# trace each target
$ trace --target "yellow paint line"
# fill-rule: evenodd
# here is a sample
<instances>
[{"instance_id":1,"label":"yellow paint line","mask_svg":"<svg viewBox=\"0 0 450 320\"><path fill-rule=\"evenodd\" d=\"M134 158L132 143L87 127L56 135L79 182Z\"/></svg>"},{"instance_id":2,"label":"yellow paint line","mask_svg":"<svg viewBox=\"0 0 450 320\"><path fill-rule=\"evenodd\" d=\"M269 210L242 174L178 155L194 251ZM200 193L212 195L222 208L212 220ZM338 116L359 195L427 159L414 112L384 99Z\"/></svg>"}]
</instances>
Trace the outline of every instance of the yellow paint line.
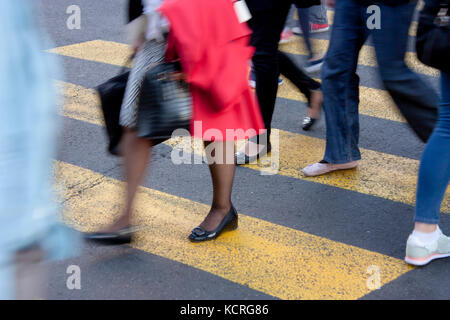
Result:
<instances>
[{"instance_id":1,"label":"yellow paint line","mask_svg":"<svg viewBox=\"0 0 450 320\"><path fill-rule=\"evenodd\" d=\"M138 233L131 247L188 265L250 288L283 299L357 299L371 292L374 288L368 289L372 275L370 265L379 269L380 285L386 284L412 269L401 260L346 244L337 242L241 214L239 218L239 228L235 231L226 233L214 241L196 244L190 243L187 238L190 230L201 222L210 208L206 205L140 186L135 207L135 222L147 227ZM122 204L118 200L118 196L123 195L124 183L89 170L58 161L55 169L58 183L68 184L74 189L66 199L63 220L81 231L92 231L114 220L119 212Z\"/></svg>"},{"instance_id":2,"label":"yellow paint line","mask_svg":"<svg viewBox=\"0 0 450 320\"><path fill-rule=\"evenodd\" d=\"M104 126L103 115L100 106L100 101L97 92L94 90L66 82L60 81L55 81L56 87L64 99L64 106L60 112L64 116L78 120L88 122L95 125Z\"/></svg>"},{"instance_id":3,"label":"yellow paint line","mask_svg":"<svg viewBox=\"0 0 450 320\"><path fill-rule=\"evenodd\" d=\"M278 153L274 149L269 156L262 157L257 163L250 164L244 166L253 170L260 171L266 174L275 174L302 180L311 181L322 184L403 203L410 205L415 205L415 196L419 161L403 157L361 148L362 159L357 169L332 172L326 175L315 177L305 177L300 170L308 165L322 159L325 147L325 140L281 130L273 129L272 146L278 145ZM175 148L189 151L201 155L201 150L194 147L199 144L191 143L192 147L186 146L186 141L172 140L165 142ZM445 213L450 213L450 187L449 185L440 210ZM276 135L280 138L278 143L273 140Z\"/></svg>"},{"instance_id":4,"label":"yellow paint line","mask_svg":"<svg viewBox=\"0 0 450 320\"><path fill-rule=\"evenodd\" d=\"M419 161L407 158L361 148L363 160L358 169L331 173L327 175L311 178L306 177L300 172L302 168L321 159L323 155L325 144L324 140L286 131L274 129L275 133L279 132L279 164L275 173L281 175L298 179L312 181L340 188L412 205L415 203L415 194ZM63 115L68 117L102 126L102 116L99 110L98 100L94 90L85 88L71 84L58 83L67 87L65 93L66 101ZM269 167L276 163L270 163L270 158L264 157L257 164L247 165L252 170L274 171ZM450 213L450 188L449 186L441 208L442 212ZM165 143L175 148L180 140L170 140ZM203 151L197 149L192 151L198 154ZM184 150L183 145L178 145Z\"/></svg>"},{"instance_id":5,"label":"yellow paint line","mask_svg":"<svg viewBox=\"0 0 450 320\"><path fill-rule=\"evenodd\" d=\"M86 60L94 61L116 65L122 65L129 53L129 49L127 45L114 42L100 40L96 40L54 49L50 51L56 53ZM360 104L359 109L361 114L389 120L403 122L405 121L390 97L385 90L376 89L360 86ZM286 79L286 83L279 87L278 93L278 97L306 102L305 97ZM103 51L108 51L108 56L101 55Z\"/></svg>"},{"instance_id":6,"label":"yellow paint line","mask_svg":"<svg viewBox=\"0 0 450 320\"><path fill-rule=\"evenodd\" d=\"M392 99L386 90L382 90L360 86L359 89L360 94L359 111L360 114L393 121L402 122L406 122L406 121L399 111ZM283 84L279 86L277 96L280 98L284 98L297 101L308 102L305 97L289 80L282 76L284 81Z\"/></svg>"},{"instance_id":7,"label":"yellow paint line","mask_svg":"<svg viewBox=\"0 0 450 320\"><path fill-rule=\"evenodd\" d=\"M131 53L130 47L128 45L116 42L100 40L94 40L70 45L47 50L47 52L59 54L65 56L86 60L121 66L125 65Z\"/></svg>"},{"instance_id":8,"label":"yellow paint line","mask_svg":"<svg viewBox=\"0 0 450 320\"><path fill-rule=\"evenodd\" d=\"M405 60L411 69L418 73L431 76L439 76L439 71L433 68L426 66L419 61L416 56L415 52L407 52L405 56ZM359 56L358 64L361 65L373 67L377 67L377 64L375 50L373 46L363 45L361 50ZM284 52L294 54L307 55L308 53L307 49L303 44L301 37L294 36L296 39L288 43L280 44L279 49ZM324 53L328 50L329 40L317 39L311 39L311 43L314 49L318 52Z\"/></svg>"}]
</instances>

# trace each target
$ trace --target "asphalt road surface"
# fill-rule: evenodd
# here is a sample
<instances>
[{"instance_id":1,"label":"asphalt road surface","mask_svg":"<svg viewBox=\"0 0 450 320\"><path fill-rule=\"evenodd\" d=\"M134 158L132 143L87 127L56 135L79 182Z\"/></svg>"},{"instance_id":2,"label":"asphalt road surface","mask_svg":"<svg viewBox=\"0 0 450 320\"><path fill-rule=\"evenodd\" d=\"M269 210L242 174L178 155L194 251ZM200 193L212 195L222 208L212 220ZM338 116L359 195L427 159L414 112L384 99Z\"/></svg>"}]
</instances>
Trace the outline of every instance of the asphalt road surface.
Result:
<instances>
[{"instance_id":1,"label":"asphalt road surface","mask_svg":"<svg viewBox=\"0 0 450 320\"><path fill-rule=\"evenodd\" d=\"M77 257L65 261L51 262L46 297L50 299L368 299L450 299L450 259L435 261L423 268L412 268L403 261L407 237L412 229L417 170L424 146L415 136L398 113L379 80L373 49L369 43L362 49L358 69L360 77L360 142L363 158L358 169L315 178L305 178L300 171L306 165L321 159L324 149L325 125L323 118L310 132L301 131L301 122L306 111L305 98L287 81L280 86L272 125L279 138L279 164L266 157L256 164L237 168L232 199L240 215L240 228L208 243L192 244L186 239L190 232L207 214L212 195L208 167L204 164L174 164L171 160L174 141L154 147L150 169L142 186L136 206L136 222L145 226L130 246L104 247L86 243ZM62 215L71 227L83 231L92 230L113 220L120 212L123 183L121 160L106 153L106 137L94 87L119 73L129 53L125 42L126 0L37 0L38 17L54 42L48 48L48 54L58 57L64 71L55 81L63 98L60 107L62 128L59 139L59 152L55 162L56 182L64 208ZM421 65L410 52L406 58L414 69L437 90L438 84L437 71ZM300 36L295 41L279 46L301 64L305 62L306 52ZM441 229L450 234L450 193L448 188L441 211ZM79 266L81 289L67 288L68 267L72 265ZM72 4L80 8L80 29L68 29L68 9ZM325 52L329 36L328 32L314 35L313 46ZM414 23L410 32L413 41ZM330 24L334 14L329 11Z\"/></svg>"}]
</instances>

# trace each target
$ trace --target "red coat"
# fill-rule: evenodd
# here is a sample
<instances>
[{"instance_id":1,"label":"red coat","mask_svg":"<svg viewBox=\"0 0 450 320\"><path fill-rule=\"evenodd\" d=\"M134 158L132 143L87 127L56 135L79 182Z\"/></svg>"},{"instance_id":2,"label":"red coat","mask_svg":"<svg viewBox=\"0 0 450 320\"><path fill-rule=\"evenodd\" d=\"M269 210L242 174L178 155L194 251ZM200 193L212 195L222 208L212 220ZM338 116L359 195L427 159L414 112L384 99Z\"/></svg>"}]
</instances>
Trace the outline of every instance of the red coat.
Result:
<instances>
[{"instance_id":1,"label":"red coat","mask_svg":"<svg viewBox=\"0 0 450 320\"><path fill-rule=\"evenodd\" d=\"M255 49L249 46L251 32L247 25L239 22L233 7L231 0L165 0L159 11L170 21L170 29L167 56L169 60L179 57L185 74L190 85L193 101L193 121L201 121L202 128L201 132L193 130L193 134L206 140L221 140L226 139L226 129L233 129L253 129L259 134L259 130L264 130L264 126L255 94L251 90L248 84L249 62ZM239 136L238 139L248 138L253 133L245 136ZM210 129L216 129L212 135Z\"/></svg>"}]
</instances>

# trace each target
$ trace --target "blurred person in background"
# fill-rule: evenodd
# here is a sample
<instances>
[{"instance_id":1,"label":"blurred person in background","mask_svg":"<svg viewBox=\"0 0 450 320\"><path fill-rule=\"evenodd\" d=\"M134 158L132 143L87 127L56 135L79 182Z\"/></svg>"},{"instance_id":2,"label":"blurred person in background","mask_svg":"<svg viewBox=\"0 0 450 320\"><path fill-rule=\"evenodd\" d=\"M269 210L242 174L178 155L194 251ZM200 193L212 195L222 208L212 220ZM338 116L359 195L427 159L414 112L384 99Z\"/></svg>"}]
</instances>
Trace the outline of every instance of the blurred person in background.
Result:
<instances>
[{"instance_id":1,"label":"blurred person in background","mask_svg":"<svg viewBox=\"0 0 450 320\"><path fill-rule=\"evenodd\" d=\"M265 126L266 132L250 139L235 153L236 163L249 163L270 152L272 147L270 141L271 125L276 99L278 87L278 78L280 73L279 56L280 58L278 47L282 31L285 25L286 19L292 4L295 4L300 7L311 7L309 6L320 4L320 0L245 0L252 17L248 22L249 27L252 29L251 46L255 47L255 53L252 59L256 89L258 100Z\"/></svg>"},{"instance_id":2,"label":"blurred person in background","mask_svg":"<svg viewBox=\"0 0 450 320\"><path fill-rule=\"evenodd\" d=\"M307 75L295 62L287 53L280 51L278 53L279 70L281 74L291 81L297 88L307 99L307 114L304 118L302 124L302 130L308 131L316 122L320 116L323 99L320 82L316 81Z\"/></svg>"},{"instance_id":3,"label":"blurred person in background","mask_svg":"<svg viewBox=\"0 0 450 320\"><path fill-rule=\"evenodd\" d=\"M286 25L281 35L280 44L287 43L293 40L293 34L303 35L303 39L308 51L308 59L304 67L305 70L309 73L320 71L321 67L322 67L324 54L320 53L314 52L311 42L310 35L312 33L318 33L325 32L329 30L327 11L324 4L303 8L293 5L288 15ZM295 9L297 9L298 20L296 21L294 18Z\"/></svg>"},{"instance_id":4,"label":"blurred person in background","mask_svg":"<svg viewBox=\"0 0 450 320\"><path fill-rule=\"evenodd\" d=\"M303 71L289 54L279 50L278 53L278 57L279 73L292 82L297 88L307 99L307 115L304 117L301 125L303 130L307 131L311 129L312 127L320 117L323 99L320 82L316 81ZM238 165L250 163L257 160L258 155L248 156L248 151L244 152L242 150L236 153L236 162ZM256 87L255 77L255 73L252 67L250 86L254 88ZM281 78L279 78L279 85Z\"/></svg>"},{"instance_id":5,"label":"blurred person in background","mask_svg":"<svg viewBox=\"0 0 450 320\"><path fill-rule=\"evenodd\" d=\"M301 171L307 176L316 176L339 170L351 169L356 168L361 157L359 146L359 115L358 111L359 101L359 77L356 72L358 64L358 55L367 38L371 36L376 55L380 77L386 89L412 129L423 142L427 141L432 132L437 120L437 109L438 95L432 88L407 66L405 59L409 37L409 30L418 0L328 0L327 5L335 7L335 16L328 49L322 70L322 88L324 99L323 105L326 122L326 150L322 160L306 167ZM380 25L369 26L372 14L366 9L373 4L378 6L378 10Z\"/></svg>"},{"instance_id":6,"label":"blurred person in background","mask_svg":"<svg viewBox=\"0 0 450 320\"><path fill-rule=\"evenodd\" d=\"M132 46L137 52L127 85L120 115L120 125L125 129L120 145L125 164L125 176L127 181L126 204L121 216L113 223L96 232L86 234L85 238L104 244L113 244L130 243L137 226L132 226L133 204L137 190L142 180L151 155L149 151L155 144L155 140L137 137L138 101L146 71L154 65L176 56L180 59L183 71L186 75L193 103L193 113L191 131L194 137L203 139L205 148L214 151L210 154L216 159L208 159L213 189L211 208L203 222L190 233L189 240L196 242L211 240L219 236L223 231L238 228L238 214L231 201L231 195L235 172L234 151L234 140L248 138L247 133L229 138L226 130L250 130L256 134L265 129L256 98L249 86L248 76L253 49L248 45L251 32L244 23L239 22L231 0L217 0L213 3L208 0L174 0L170 1L156 0L131 0L129 7L129 16L130 20L143 13L147 22L143 33ZM201 123L201 132L196 132L194 122ZM225 99L231 92L234 98L227 103ZM206 18L196 22L199 15Z\"/></svg>"},{"instance_id":7,"label":"blurred person in background","mask_svg":"<svg viewBox=\"0 0 450 320\"><path fill-rule=\"evenodd\" d=\"M44 38L35 21L32 0L16 0L14 1L0 1L0 165L0 299L33 299L44 298L42 289L45 273L40 262L48 258L64 258L74 253L76 238L71 231L59 224L54 198L52 194L52 158L55 154L58 122L55 105L55 93L51 78L58 73L55 63L44 52Z\"/></svg>"}]
</instances>

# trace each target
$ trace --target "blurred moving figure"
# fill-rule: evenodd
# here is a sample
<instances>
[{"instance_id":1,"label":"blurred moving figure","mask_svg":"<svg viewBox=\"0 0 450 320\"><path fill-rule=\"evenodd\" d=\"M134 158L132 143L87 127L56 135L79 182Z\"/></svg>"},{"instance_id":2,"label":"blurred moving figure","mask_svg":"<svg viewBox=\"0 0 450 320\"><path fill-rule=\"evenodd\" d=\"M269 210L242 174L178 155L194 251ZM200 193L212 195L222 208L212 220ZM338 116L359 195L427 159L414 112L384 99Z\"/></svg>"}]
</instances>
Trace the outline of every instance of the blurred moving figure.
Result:
<instances>
[{"instance_id":1,"label":"blurred moving figure","mask_svg":"<svg viewBox=\"0 0 450 320\"><path fill-rule=\"evenodd\" d=\"M272 118L274 110L278 87L278 77L280 73L279 53L278 47L282 31L285 25L286 18L293 3L300 7L308 7L313 5L320 4L320 0L284 0L280 1L270 0L245 0L252 16L247 25L252 29L251 45L256 48L252 60L255 73L256 91L262 115L267 132L266 133L250 138L236 154L237 163L242 163L239 159L244 159L246 163L251 162L270 152L272 147L270 142L271 126ZM308 91L314 88L308 84ZM321 94L319 93L315 95L320 98ZM300 72L298 75L303 76ZM316 86L313 90L317 90ZM316 110L321 108L313 108ZM310 117L314 116L310 113Z\"/></svg>"},{"instance_id":2,"label":"blurred moving figure","mask_svg":"<svg viewBox=\"0 0 450 320\"><path fill-rule=\"evenodd\" d=\"M369 35L371 35L376 54L380 75L386 89L411 127L422 141L426 142L431 134L436 123L437 117L437 105L438 97L435 91L406 65L405 58L409 36L409 29L417 2L416 0L384 0L380 1L368 0L327 0L330 7L335 1L335 16L329 46L322 71L322 89L324 97L323 106L325 113L327 131L325 155L321 161L308 166L302 170L306 176L315 176L325 174L332 171L356 168L361 157L359 146L359 116L358 112L359 98L359 78L356 72L359 52ZM370 16L367 12L367 7L375 2L380 8L379 12L381 27L369 29L367 23Z\"/></svg>"},{"instance_id":3,"label":"blurred moving figure","mask_svg":"<svg viewBox=\"0 0 450 320\"><path fill-rule=\"evenodd\" d=\"M248 138L250 134L230 137L227 132L239 129L243 132L252 131L254 136L265 128L255 95L251 92L248 82L249 63L254 50L248 44L250 40L250 31L245 24L239 23L231 1L225 0L175 0L171 1L155 0L143 0L142 3L129 3L130 18L136 17L136 11L143 10L147 21L145 32L133 46L137 51L136 58L128 80L120 115L120 125L124 127L124 133L120 144L121 152L124 156L127 185L126 207L117 221L97 232L87 234L85 238L106 244L130 243L136 228L131 225L133 204L137 189L141 182L150 158L149 149L157 143L152 139L138 137L137 132L138 105L142 82L148 69L158 63L179 57L193 100L193 113L191 131L195 137L203 140L206 149L213 150L208 159L213 188L213 198L210 211L202 223L191 231L189 239L196 242L211 240L219 236L223 230L234 230L238 224L238 215L231 201L231 196L235 170L234 153L234 140ZM194 123L201 123L201 129L197 131ZM198 15L205 19L197 20Z\"/></svg>"},{"instance_id":4,"label":"blurred moving figure","mask_svg":"<svg viewBox=\"0 0 450 320\"><path fill-rule=\"evenodd\" d=\"M450 178L450 76L448 62L450 55L450 44L444 39L440 39L446 43L438 44L439 54L435 54L439 65L447 65L447 70L441 70L441 98L439 106L438 122L427 144L420 163L414 221L415 225L413 231L407 240L405 261L413 265L422 266L437 258L450 257L450 237L445 236L438 226L440 209ZM425 24L428 15L433 21L441 7L447 11L444 19L447 26L446 29L442 28L442 33L446 32L446 39L450 39L449 15L449 0L425 0L425 6L421 14L424 15L425 20L419 19L418 35L422 27L427 28L428 26L422 24L422 20Z\"/></svg>"},{"instance_id":5,"label":"blurred moving figure","mask_svg":"<svg viewBox=\"0 0 450 320\"><path fill-rule=\"evenodd\" d=\"M0 1L0 164L0 299L32 299L43 298L41 286L43 279L39 262L46 258L63 258L73 251L74 240L72 232L57 223L56 206L51 192L52 184L52 158L55 154L57 123L55 104L51 78L56 72L54 62L44 53L43 38L34 20L32 0L16 0L14 1Z\"/></svg>"},{"instance_id":6,"label":"blurred moving figure","mask_svg":"<svg viewBox=\"0 0 450 320\"><path fill-rule=\"evenodd\" d=\"M321 53L314 53L310 38L310 33L318 33L325 32L329 30L327 11L324 5L320 4L306 8L292 6L287 18L286 26L282 33L280 43L285 43L293 39L292 34L303 34L303 38L308 51L308 60L304 66L305 70L309 73L320 71L323 63L323 59L324 55ZM294 15L295 9L297 9L298 21L294 21Z\"/></svg>"},{"instance_id":7,"label":"blurred moving figure","mask_svg":"<svg viewBox=\"0 0 450 320\"><path fill-rule=\"evenodd\" d=\"M280 73L290 80L307 99L308 102L307 107L308 107L307 114L304 118L302 124L302 130L308 131L313 125L319 119L322 105L323 97L321 90L321 84L310 77L299 67L296 64L290 56L282 51L278 51L278 60Z\"/></svg>"}]
</instances>

